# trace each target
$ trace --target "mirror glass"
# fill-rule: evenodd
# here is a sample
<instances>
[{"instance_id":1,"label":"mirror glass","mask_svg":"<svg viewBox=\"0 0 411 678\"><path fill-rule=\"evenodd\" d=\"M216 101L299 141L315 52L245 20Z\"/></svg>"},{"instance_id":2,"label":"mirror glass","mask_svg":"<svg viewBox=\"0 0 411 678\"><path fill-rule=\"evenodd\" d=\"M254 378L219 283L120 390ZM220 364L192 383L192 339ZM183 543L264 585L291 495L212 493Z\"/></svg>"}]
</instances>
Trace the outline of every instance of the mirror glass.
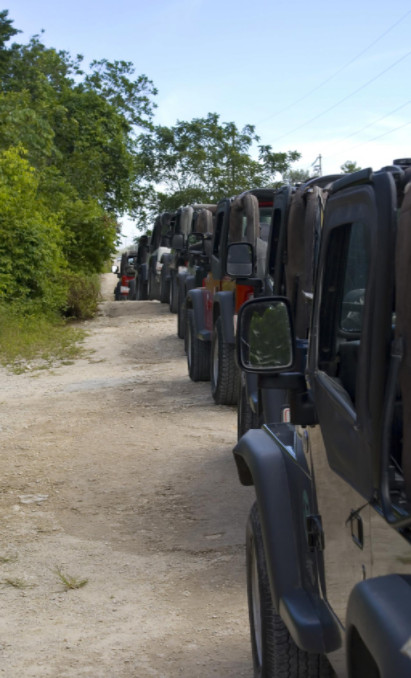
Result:
<instances>
[{"instance_id":1,"label":"mirror glass","mask_svg":"<svg viewBox=\"0 0 411 678\"><path fill-rule=\"evenodd\" d=\"M253 247L248 243L243 242L239 243L233 243L229 245L227 256L227 264L226 266L227 274L236 277L250 277L253 273Z\"/></svg>"},{"instance_id":2,"label":"mirror glass","mask_svg":"<svg viewBox=\"0 0 411 678\"><path fill-rule=\"evenodd\" d=\"M246 367L258 370L271 370L280 371L291 367L293 363L293 344L290 318L288 308L284 301L278 300L254 302L243 309L241 320L240 337L241 363Z\"/></svg>"},{"instance_id":3,"label":"mirror glass","mask_svg":"<svg viewBox=\"0 0 411 678\"><path fill-rule=\"evenodd\" d=\"M204 246L204 235L201 233L194 232L189 234L187 240L188 244L188 248L191 250L197 250L202 251Z\"/></svg>"}]
</instances>

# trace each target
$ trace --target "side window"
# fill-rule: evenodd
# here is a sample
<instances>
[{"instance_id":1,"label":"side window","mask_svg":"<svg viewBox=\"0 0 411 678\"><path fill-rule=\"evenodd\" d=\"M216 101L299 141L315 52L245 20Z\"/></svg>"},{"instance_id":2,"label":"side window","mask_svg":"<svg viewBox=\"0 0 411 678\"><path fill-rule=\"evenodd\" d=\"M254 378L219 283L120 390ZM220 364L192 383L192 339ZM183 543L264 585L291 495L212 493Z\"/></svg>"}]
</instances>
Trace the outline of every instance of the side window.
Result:
<instances>
[{"instance_id":1,"label":"side window","mask_svg":"<svg viewBox=\"0 0 411 678\"><path fill-rule=\"evenodd\" d=\"M320 316L320 337L318 361L320 369L335 379L337 384L345 390L355 406L356 381L358 358L363 322L363 315L369 265L369 244L366 225L362 222L357 221L350 224L345 224L333 229L330 235L326 258L327 264L323 277Z\"/></svg>"}]
</instances>

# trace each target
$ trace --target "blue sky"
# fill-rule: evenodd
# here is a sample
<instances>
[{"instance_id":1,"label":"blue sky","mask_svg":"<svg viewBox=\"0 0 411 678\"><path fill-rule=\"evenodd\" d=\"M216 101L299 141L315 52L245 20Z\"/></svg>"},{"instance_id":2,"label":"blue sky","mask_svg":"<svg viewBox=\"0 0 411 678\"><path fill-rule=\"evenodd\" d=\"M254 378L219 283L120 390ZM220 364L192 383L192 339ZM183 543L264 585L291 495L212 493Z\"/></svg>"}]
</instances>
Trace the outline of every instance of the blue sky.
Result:
<instances>
[{"instance_id":1,"label":"blue sky","mask_svg":"<svg viewBox=\"0 0 411 678\"><path fill-rule=\"evenodd\" d=\"M11 0L8 10L15 27L23 31L15 40L22 42L44 29L42 40L46 45L85 56L85 63L102 58L133 61L137 74L146 74L159 90L155 122L167 125L217 112L223 121L233 121L240 127L248 123L254 124L263 144L271 144L276 151L298 150L303 156L296 166L307 170L321 153L323 174L338 172L343 161L354 160L359 166L379 168L398 157L411 157L411 121L410 64L411 6L408 0L398 0L388 3L378 0L346 0L342 3L270 0L109 0L94 2L87 0Z\"/></svg>"}]
</instances>

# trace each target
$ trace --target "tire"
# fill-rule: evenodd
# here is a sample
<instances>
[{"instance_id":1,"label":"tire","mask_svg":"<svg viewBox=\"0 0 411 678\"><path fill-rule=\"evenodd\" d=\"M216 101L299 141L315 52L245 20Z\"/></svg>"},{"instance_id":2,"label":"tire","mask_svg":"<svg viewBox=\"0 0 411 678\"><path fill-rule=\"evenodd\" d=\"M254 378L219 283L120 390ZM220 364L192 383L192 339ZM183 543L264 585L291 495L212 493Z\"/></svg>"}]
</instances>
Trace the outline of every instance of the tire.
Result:
<instances>
[{"instance_id":1,"label":"tire","mask_svg":"<svg viewBox=\"0 0 411 678\"><path fill-rule=\"evenodd\" d=\"M169 303L170 291L170 280L171 279L167 278L166 271L164 263L161 270L160 283L160 303Z\"/></svg>"},{"instance_id":2,"label":"tire","mask_svg":"<svg viewBox=\"0 0 411 678\"><path fill-rule=\"evenodd\" d=\"M171 313L178 313L178 289L176 276L171 274L169 284L169 307Z\"/></svg>"},{"instance_id":3,"label":"tire","mask_svg":"<svg viewBox=\"0 0 411 678\"><path fill-rule=\"evenodd\" d=\"M186 310L186 327L187 349L187 363L189 376L192 381L208 381L210 373L210 344L200 340L195 336L194 313L192 309Z\"/></svg>"},{"instance_id":4,"label":"tire","mask_svg":"<svg viewBox=\"0 0 411 678\"><path fill-rule=\"evenodd\" d=\"M120 299L120 281L116 286L114 290L114 293L115 301L119 301Z\"/></svg>"},{"instance_id":5,"label":"tire","mask_svg":"<svg viewBox=\"0 0 411 678\"><path fill-rule=\"evenodd\" d=\"M303 651L295 644L281 618L277 613L272 602L263 544L260 521L257 504L255 503L250 512L247 525L246 540L247 588L254 678L335 678L335 675L325 655L312 654Z\"/></svg>"},{"instance_id":6,"label":"tire","mask_svg":"<svg viewBox=\"0 0 411 678\"><path fill-rule=\"evenodd\" d=\"M185 306L185 300L181 298L183 295L178 290L177 326L177 333L179 338L184 339L185 337L186 320L185 315L186 315Z\"/></svg>"},{"instance_id":7,"label":"tire","mask_svg":"<svg viewBox=\"0 0 411 678\"><path fill-rule=\"evenodd\" d=\"M216 321L214 328L212 340L211 355L210 376L212 396L216 404L227 405L236 405L238 397L238 391L239 371L235 361L235 346L224 341L221 316L219 316Z\"/></svg>"},{"instance_id":8,"label":"tire","mask_svg":"<svg viewBox=\"0 0 411 678\"><path fill-rule=\"evenodd\" d=\"M132 280L130 280L129 285L130 293L129 291L128 299L131 300L136 300L136 280L134 279Z\"/></svg>"},{"instance_id":9,"label":"tire","mask_svg":"<svg viewBox=\"0 0 411 678\"><path fill-rule=\"evenodd\" d=\"M143 281L141 277L137 277L137 289L136 296L137 300L147 300L148 296L147 283L146 281Z\"/></svg>"},{"instance_id":10,"label":"tire","mask_svg":"<svg viewBox=\"0 0 411 678\"><path fill-rule=\"evenodd\" d=\"M259 417L252 409L248 401L245 380L242 372L239 379L239 389L237 409L237 432L238 440L250 429L260 427Z\"/></svg>"},{"instance_id":11,"label":"tire","mask_svg":"<svg viewBox=\"0 0 411 678\"><path fill-rule=\"evenodd\" d=\"M148 299L150 300L154 300L155 298L155 292L153 279L153 275L152 271L149 271L148 276Z\"/></svg>"}]
</instances>

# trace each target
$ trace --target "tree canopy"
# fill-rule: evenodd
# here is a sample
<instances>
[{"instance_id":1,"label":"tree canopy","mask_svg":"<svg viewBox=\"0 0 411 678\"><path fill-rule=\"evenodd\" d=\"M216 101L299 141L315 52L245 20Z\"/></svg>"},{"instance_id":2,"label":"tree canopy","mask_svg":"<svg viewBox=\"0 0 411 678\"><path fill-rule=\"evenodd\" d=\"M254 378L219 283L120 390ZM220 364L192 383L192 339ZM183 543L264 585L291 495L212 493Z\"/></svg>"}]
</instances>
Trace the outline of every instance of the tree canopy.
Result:
<instances>
[{"instance_id":1,"label":"tree canopy","mask_svg":"<svg viewBox=\"0 0 411 678\"><path fill-rule=\"evenodd\" d=\"M156 88L146 75L136 73L132 62L102 59L84 67L82 56L45 46L40 35L33 36L26 45L11 41L21 32L14 27L6 9L0 12L0 237L0 302L14 299L64 309L64 272L82 275L100 272L115 249L122 215L135 216L140 227L147 228L147 215L195 202L213 202L251 188L274 185L301 155L296 151L274 152L270 145L262 145L253 125L249 124L239 129L234 122L222 122L217 112L189 121L179 121L171 127L153 125Z\"/></svg>"}]
</instances>

